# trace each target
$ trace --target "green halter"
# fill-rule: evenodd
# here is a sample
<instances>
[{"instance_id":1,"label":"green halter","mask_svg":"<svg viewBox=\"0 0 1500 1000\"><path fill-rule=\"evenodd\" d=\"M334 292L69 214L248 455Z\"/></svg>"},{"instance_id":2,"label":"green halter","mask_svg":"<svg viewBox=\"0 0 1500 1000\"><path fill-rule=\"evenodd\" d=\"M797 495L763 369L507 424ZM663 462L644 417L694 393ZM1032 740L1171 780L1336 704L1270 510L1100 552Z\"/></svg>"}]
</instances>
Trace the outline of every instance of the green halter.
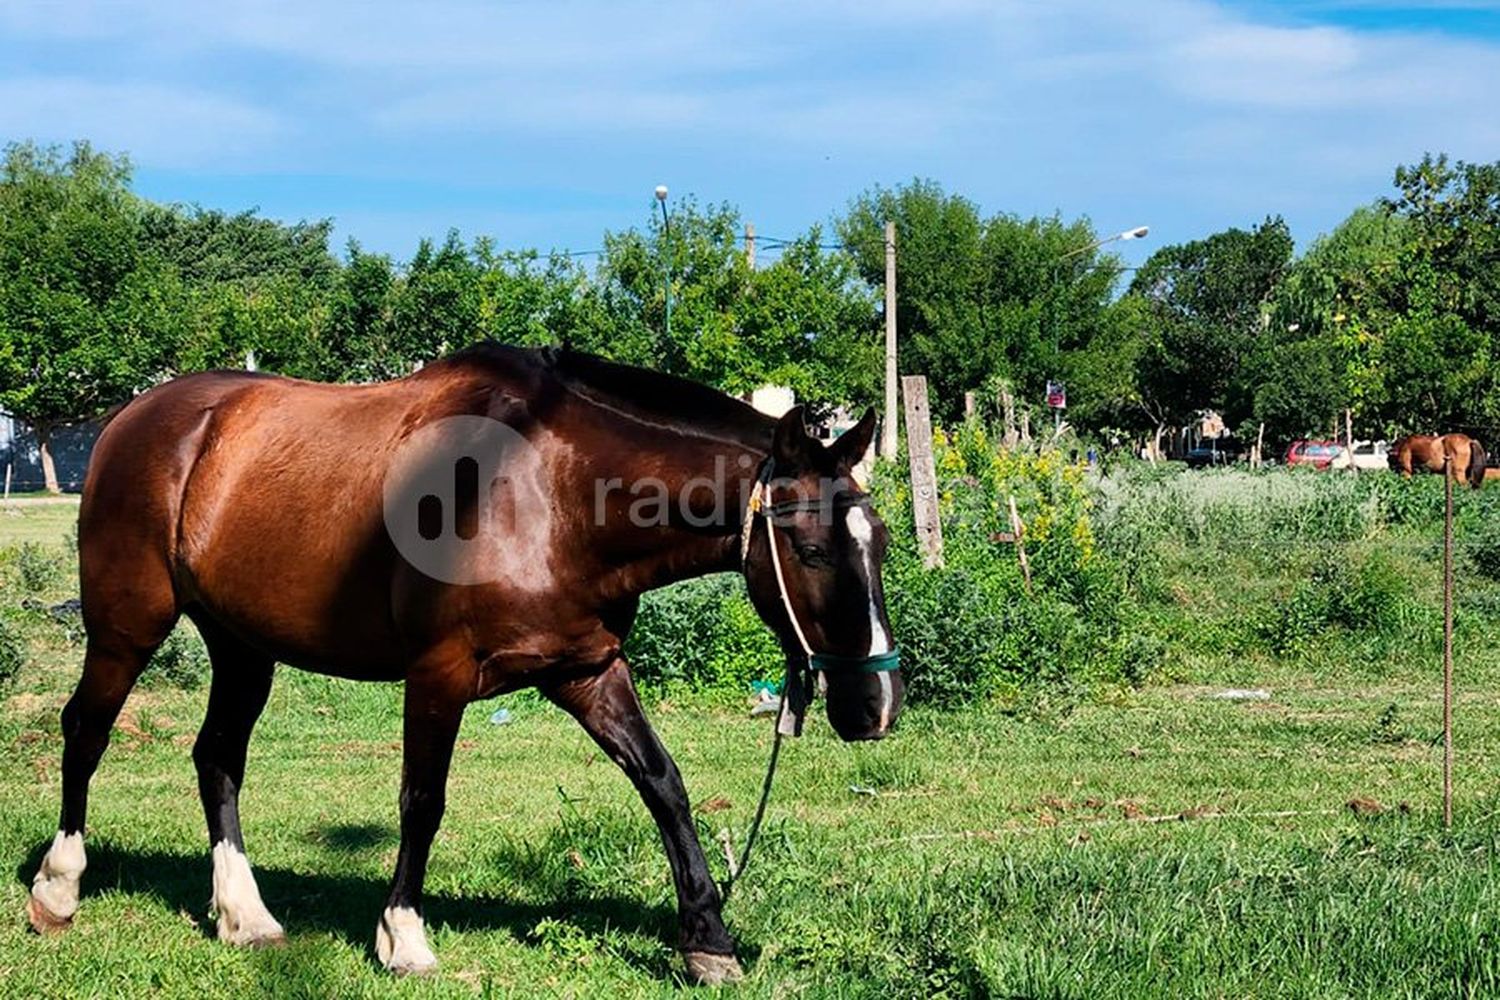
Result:
<instances>
[{"instance_id":1,"label":"green halter","mask_svg":"<svg viewBox=\"0 0 1500 1000\"><path fill-rule=\"evenodd\" d=\"M889 652L863 657L850 657L831 654L815 653L810 657L813 669L826 672L853 671L868 673L892 672L900 669L899 649L893 649Z\"/></svg>"}]
</instances>

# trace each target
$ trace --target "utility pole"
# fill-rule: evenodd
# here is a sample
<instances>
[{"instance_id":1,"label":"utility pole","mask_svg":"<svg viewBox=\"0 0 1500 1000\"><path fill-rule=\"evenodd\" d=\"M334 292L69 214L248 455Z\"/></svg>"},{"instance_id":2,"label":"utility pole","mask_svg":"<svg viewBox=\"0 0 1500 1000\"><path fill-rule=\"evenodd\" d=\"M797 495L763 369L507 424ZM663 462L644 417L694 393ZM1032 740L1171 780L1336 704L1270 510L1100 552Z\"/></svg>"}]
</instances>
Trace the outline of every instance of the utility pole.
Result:
<instances>
[{"instance_id":1,"label":"utility pole","mask_svg":"<svg viewBox=\"0 0 1500 1000\"><path fill-rule=\"evenodd\" d=\"M754 225L747 222L745 226L745 253L747 265L750 270L754 272L756 260L756 248L755 243L756 237Z\"/></svg>"},{"instance_id":2,"label":"utility pole","mask_svg":"<svg viewBox=\"0 0 1500 1000\"><path fill-rule=\"evenodd\" d=\"M897 454L898 442L897 412L898 406L897 385L896 270L896 231L894 222L886 221L884 230L885 244L885 414L882 437L881 455L888 460L894 460Z\"/></svg>"}]
</instances>

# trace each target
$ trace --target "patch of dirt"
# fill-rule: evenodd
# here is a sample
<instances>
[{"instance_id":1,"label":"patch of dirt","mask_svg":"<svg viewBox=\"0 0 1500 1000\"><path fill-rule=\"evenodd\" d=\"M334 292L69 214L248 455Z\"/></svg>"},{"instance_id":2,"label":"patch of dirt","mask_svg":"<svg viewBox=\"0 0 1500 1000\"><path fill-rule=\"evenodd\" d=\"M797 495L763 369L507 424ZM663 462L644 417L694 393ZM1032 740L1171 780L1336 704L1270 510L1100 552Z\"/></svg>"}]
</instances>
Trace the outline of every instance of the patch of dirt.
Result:
<instances>
[{"instance_id":1,"label":"patch of dirt","mask_svg":"<svg viewBox=\"0 0 1500 1000\"><path fill-rule=\"evenodd\" d=\"M45 696L30 692L21 692L8 699L7 708L18 716L28 718L38 714L45 708L50 708L54 703L54 698Z\"/></svg>"}]
</instances>

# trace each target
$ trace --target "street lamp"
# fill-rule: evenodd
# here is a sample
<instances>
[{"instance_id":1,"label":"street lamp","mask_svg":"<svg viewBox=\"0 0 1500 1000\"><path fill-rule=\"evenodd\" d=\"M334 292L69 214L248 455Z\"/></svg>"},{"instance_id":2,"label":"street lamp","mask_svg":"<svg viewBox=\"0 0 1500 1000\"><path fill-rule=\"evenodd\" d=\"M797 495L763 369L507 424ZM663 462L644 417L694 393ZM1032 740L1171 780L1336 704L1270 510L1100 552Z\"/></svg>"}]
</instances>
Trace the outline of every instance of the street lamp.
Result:
<instances>
[{"instance_id":1,"label":"street lamp","mask_svg":"<svg viewBox=\"0 0 1500 1000\"><path fill-rule=\"evenodd\" d=\"M1065 252L1056 259L1061 260L1080 254L1088 252L1115 241L1125 241L1143 238L1149 234L1149 226L1142 225L1096 241L1088 245Z\"/></svg>"},{"instance_id":2,"label":"street lamp","mask_svg":"<svg viewBox=\"0 0 1500 1000\"><path fill-rule=\"evenodd\" d=\"M661 208L663 220L663 236L662 247L664 270L665 324L665 331L669 349L671 341L671 274L669 241L670 237L669 216L667 205L668 189L666 185L658 185L653 193Z\"/></svg>"},{"instance_id":3,"label":"street lamp","mask_svg":"<svg viewBox=\"0 0 1500 1000\"><path fill-rule=\"evenodd\" d=\"M1051 301L1051 312L1053 313L1054 337L1056 337L1055 326L1058 304L1055 287L1058 283L1062 262L1072 257L1092 251L1112 242L1133 240L1146 237L1149 232L1149 226L1141 225L1095 241L1087 245L1066 252L1053 259L1053 278L1054 290ZM1055 434L1060 434L1061 422L1061 406L1053 406ZM1055 383L1049 382L1049 404L1054 395L1051 390ZM1057 397L1065 400L1065 393L1058 392ZM1057 384L1060 391L1062 386Z\"/></svg>"}]
</instances>

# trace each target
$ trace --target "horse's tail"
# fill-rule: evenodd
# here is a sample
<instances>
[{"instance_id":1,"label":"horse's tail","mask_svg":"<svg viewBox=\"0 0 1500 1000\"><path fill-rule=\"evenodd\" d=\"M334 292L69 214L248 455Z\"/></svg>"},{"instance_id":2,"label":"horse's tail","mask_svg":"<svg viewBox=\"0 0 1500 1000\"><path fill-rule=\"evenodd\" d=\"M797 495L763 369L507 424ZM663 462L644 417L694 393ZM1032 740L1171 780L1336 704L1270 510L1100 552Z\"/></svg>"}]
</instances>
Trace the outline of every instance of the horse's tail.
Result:
<instances>
[{"instance_id":1,"label":"horse's tail","mask_svg":"<svg viewBox=\"0 0 1500 1000\"><path fill-rule=\"evenodd\" d=\"M1470 459L1468 471L1468 478L1472 488L1479 489L1485 480L1488 463L1488 457L1484 448L1478 440L1470 438Z\"/></svg>"}]
</instances>

